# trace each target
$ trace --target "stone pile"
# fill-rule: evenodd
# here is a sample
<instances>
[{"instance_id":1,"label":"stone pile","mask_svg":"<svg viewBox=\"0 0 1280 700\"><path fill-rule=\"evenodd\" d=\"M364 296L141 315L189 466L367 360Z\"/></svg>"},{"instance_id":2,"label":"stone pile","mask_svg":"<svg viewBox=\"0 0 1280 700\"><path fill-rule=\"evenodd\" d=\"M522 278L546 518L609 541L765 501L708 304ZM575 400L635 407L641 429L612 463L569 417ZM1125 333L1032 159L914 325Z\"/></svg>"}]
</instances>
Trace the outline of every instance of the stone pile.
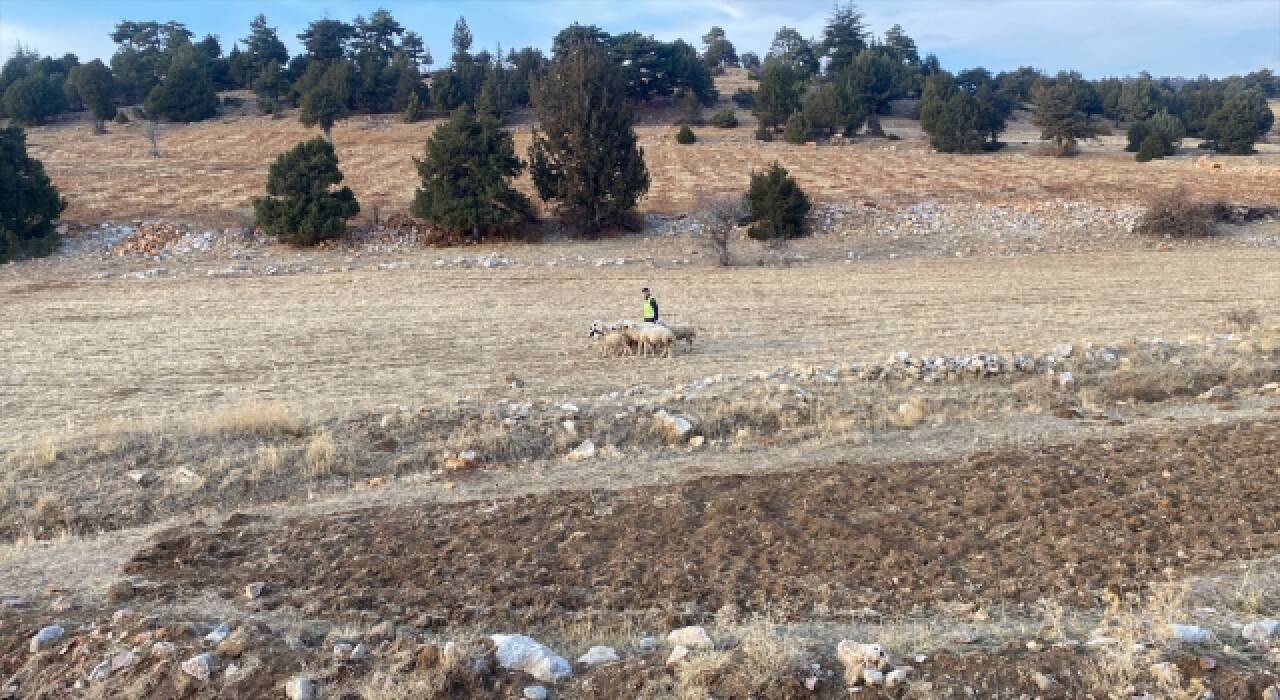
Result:
<instances>
[{"instance_id":1,"label":"stone pile","mask_svg":"<svg viewBox=\"0 0 1280 700\"><path fill-rule=\"evenodd\" d=\"M121 257L131 255L153 257L165 252L179 242L186 232L174 224L163 222L147 222L141 224L130 234L113 248L112 253L116 256Z\"/></svg>"}]
</instances>

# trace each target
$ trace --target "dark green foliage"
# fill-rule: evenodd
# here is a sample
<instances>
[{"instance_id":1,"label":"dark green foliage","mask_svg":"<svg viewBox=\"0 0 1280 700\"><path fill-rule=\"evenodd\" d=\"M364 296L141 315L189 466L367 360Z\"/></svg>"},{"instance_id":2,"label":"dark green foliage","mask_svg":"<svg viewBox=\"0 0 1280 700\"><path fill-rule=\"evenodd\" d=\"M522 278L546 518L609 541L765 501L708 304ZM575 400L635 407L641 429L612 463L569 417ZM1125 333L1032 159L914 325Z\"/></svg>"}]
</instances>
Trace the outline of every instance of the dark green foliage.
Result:
<instances>
[{"instance_id":1,"label":"dark green foliage","mask_svg":"<svg viewBox=\"0 0 1280 700\"><path fill-rule=\"evenodd\" d=\"M182 23L170 21L163 24L153 21L138 22L125 20L116 24L110 38L120 47L111 59L111 68L121 94L127 103L140 102L147 98L160 82L162 77L171 71L175 50L180 46L190 46L192 34ZM200 58L207 59L203 52ZM194 61L194 50L190 56Z\"/></svg>"},{"instance_id":2,"label":"dark green foliage","mask_svg":"<svg viewBox=\"0 0 1280 700\"><path fill-rule=\"evenodd\" d=\"M534 81L533 102L538 122L530 149L531 170L536 188L543 199L554 204L556 211L569 225L590 233L621 222L640 196L648 190L649 178L633 126L633 117L625 102L625 87L621 73L602 48L588 43L568 48L568 53L554 62L546 78Z\"/></svg>"},{"instance_id":3,"label":"dark green foliage","mask_svg":"<svg viewBox=\"0 0 1280 700\"><path fill-rule=\"evenodd\" d=\"M998 134L1003 131L1007 116L1012 108L1011 103L999 97L994 90L994 82L986 72L976 68L953 77L944 71L932 74L926 81L920 107L921 128L929 135L931 144L938 151L948 153L976 153L994 145Z\"/></svg>"},{"instance_id":4,"label":"dark green foliage","mask_svg":"<svg viewBox=\"0 0 1280 700\"><path fill-rule=\"evenodd\" d=\"M1060 80L1039 85L1033 89L1033 123L1041 129L1041 138L1052 142L1055 155L1068 155L1073 153L1078 140L1093 137L1094 131L1087 115L1078 108L1077 96L1073 89L1072 81Z\"/></svg>"},{"instance_id":5,"label":"dark green foliage","mask_svg":"<svg viewBox=\"0 0 1280 700\"><path fill-rule=\"evenodd\" d=\"M284 79L281 68L287 64L289 59L288 51L279 37L275 28L267 25L267 20L263 14L259 14L250 22L250 35L243 40L246 48L243 53L236 52L230 60L230 72L238 84L259 90L259 81L265 79L273 82ZM271 85L258 95L277 98L285 93L278 85ZM274 69L268 70L273 63Z\"/></svg>"},{"instance_id":6,"label":"dark green foliage","mask_svg":"<svg viewBox=\"0 0 1280 700\"><path fill-rule=\"evenodd\" d=\"M718 128L736 128L739 124L736 114L732 109L722 109L713 114L710 120L711 125Z\"/></svg>"},{"instance_id":7,"label":"dark green foliage","mask_svg":"<svg viewBox=\"0 0 1280 700\"><path fill-rule=\"evenodd\" d=\"M1128 121L1142 120L1147 119L1168 105L1170 97L1151 77L1144 74L1137 79L1127 80L1122 83L1117 98L1117 108L1121 117Z\"/></svg>"},{"instance_id":8,"label":"dark green foliage","mask_svg":"<svg viewBox=\"0 0 1280 700\"><path fill-rule=\"evenodd\" d=\"M1045 74L1031 66L1023 66L1013 71L1007 72L1002 72L995 77L997 91L1018 105L1030 102L1032 98L1032 91L1035 86L1046 79Z\"/></svg>"},{"instance_id":9,"label":"dark green foliage","mask_svg":"<svg viewBox=\"0 0 1280 700\"><path fill-rule=\"evenodd\" d=\"M740 62L734 46L726 37L724 30L718 26L714 26L702 38L704 47L703 60L708 67L714 70L722 70L727 66L736 66Z\"/></svg>"},{"instance_id":10,"label":"dark green foliage","mask_svg":"<svg viewBox=\"0 0 1280 700\"><path fill-rule=\"evenodd\" d=\"M1148 133L1141 143L1136 155L1137 162L1147 162L1153 159L1162 159L1165 155L1164 146L1160 138L1155 133Z\"/></svg>"},{"instance_id":11,"label":"dark green foliage","mask_svg":"<svg viewBox=\"0 0 1280 700\"><path fill-rule=\"evenodd\" d=\"M41 72L34 72L9 85L3 95L3 107L5 113L20 123L31 124L40 124L66 109L66 98L59 75L48 75Z\"/></svg>"},{"instance_id":12,"label":"dark green foliage","mask_svg":"<svg viewBox=\"0 0 1280 700\"><path fill-rule=\"evenodd\" d=\"M113 121L118 124L126 124L130 122L130 120L126 113L122 110L117 110L115 115Z\"/></svg>"},{"instance_id":13,"label":"dark green foliage","mask_svg":"<svg viewBox=\"0 0 1280 700\"><path fill-rule=\"evenodd\" d=\"M900 24L894 24L885 34L883 49L897 62L908 66L917 67L921 66L921 60L916 43L905 31Z\"/></svg>"},{"instance_id":14,"label":"dark green foliage","mask_svg":"<svg viewBox=\"0 0 1280 700\"><path fill-rule=\"evenodd\" d=\"M785 26L777 30L766 59L774 59L790 65L796 72L801 80L806 80L817 72L820 65L819 56L812 42L806 39L795 29Z\"/></svg>"},{"instance_id":15,"label":"dark green foliage","mask_svg":"<svg viewBox=\"0 0 1280 700\"><path fill-rule=\"evenodd\" d=\"M688 124L682 124L675 137L676 142L683 145L686 145L695 143L697 139L695 134Z\"/></svg>"},{"instance_id":16,"label":"dark green foliage","mask_svg":"<svg viewBox=\"0 0 1280 700\"><path fill-rule=\"evenodd\" d=\"M765 125L771 127L783 124L794 113L800 108L803 88L803 81L797 68L789 61L771 58L765 62L761 75L760 84L755 93L755 102L753 113Z\"/></svg>"},{"instance_id":17,"label":"dark green foliage","mask_svg":"<svg viewBox=\"0 0 1280 700\"><path fill-rule=\"evenodd\" d=\"M359 213L359 206L351 190L345 186L336 191L331 189L343 180L332 144L319 137L298 144L280 156L270 167L267 183L267 196L254 199L255 225L283 242L295 245L310 245L342 235L346 229L346 220Z\"/></svg>"},{"instance_id":18,"label":"dark green foliage","mask_svg":"<svg viewBox=\"0 0 1280 700\"><path fill-rule=\"evenodd\" d=\"M774 132L772 128L767 126L762 122L759 122L754 133L754 139L764 142L772 142L774 139Z\"/></svg>"},{"instance_id":19,"label":"dark green foliage","mask_svg":"<svg viewBox=\"0 0 1280 700\"><path fill-rule=\"evenodd\" d=\"M850 121L842 103L839 91L834 85L827 84L810 94L805 102L802 115L803 126L797 125L797 129L803 128L807 131L823 137L827 137L838 131L843 132ZM794 114L787 124L787 130L784 136L788 141L795 143L792 139L792 121L798 116ZM858 124L852 125L854 131L860 124L860 118ZM795 137L803 139L803 135L797 133Z\"/></svg>"},{"instance_id":20,"label":"dark green foliage","mask_svg":"<svg viewBox=\"0 0 1280 700\"><path fill-rule=\"evenodd\" d=\"M794 238L805 235L805 219L811 207L810 201L786 169L774 162L767 171L752 173L747 197L750 225L747 234L758 240L772 240Z\"/></svg>"},{"instance_id":21,"label":"dark green foliage","mask_svg":"<svg viewBox=\"0 0 1280 700\"><path fill-rule=\"evenodd\" d=\"M407 123L412 123L420 121L426 118L428 113L426 108L421 102L417 93L411 94L411 96L403 114L403 120Z\"/></svg>"},{"instance_id":22,"label":"dark green foliage","mask_svg":"<svg viewBox=\"0 0 1280 700\"><path fill-rule=\"evenodd\" d=\"M217 112L217 96L204 68L199 64L192 46L188 43L175 47L172 61L162 82L153 89L146 99L145 109L152 118L177 122L195 122L215 116Z\"/></svg>"},{"instance_id":23,"label":"dark green foliage","mask_svg":"<svg viewBox=\"0 0 1280 700\"><path fill-rule=\"evenodd\" d=\"M858 55L867 45L868 32L862 21L863 15L852 2L844 5L836 5L823 30L823 39L820 46L822 56L828 59L826 70L828 74L838 73L850 66Z\"/></svg>"},{"instance_id":24,"label":"dark green foliage","mask_svg":"<svg viewBox=\"0 0 1280 700\"><path fill-rule=\"evenodd\" d=\"M25 134L21 128L13 126L0 130L0 262L22 257L47 255L55 249L59 239L54 223L66 205L45 173L42 164L29 156L26 149Z\"/></svg>"},{"instance_id":25,"label":"dark green foliage","mask_svg":"<svg viewBox=\"0 0 1280 700\"><path fill-rule=\"evenodd\" d=\"M512 138L494 117L484 115L476 116L469 108L463 107L453 114L450 120L436 129L426 143L424 159L415 161L422 182L414 197L411 213L445 230L468 234L476 239L532 218L532 208L527 198L511 186L511 180L522 172L524 165L515 155Z\"/></svg>"},{"instance_id":26,"label":"dark green foliage","mask_svg":"<svg viewBox=\"0 0 1280 700\"><path fill-rule=\"evenodd\" d=\"M808 140L811 128L809 121L804 112L797 111L788 118L784 131L784 139L787 143L796 144L803 144Z\"/></svg>"},{"instance_id":27,"label":"dark green foliage","mask_svg":"<svg viewBox=\"0 0 1280 700\"><path fill-rule=\"evenodd\" d=\"M331 129L336 121L348 115L349 111L347 106L350 92L350 73L349 64L341 60L333 61L316 82L302 95L300 121L307 127L318 125L322 128L326 141L331 141Z\"/></svg>"},{"instance_id":28,"label":"dark green foliage","mask_svg":"<svg viewBox=\"0 0 1280 700\"><path fill-rule=\"evenodd\" d=\"M755 52L744 52L740 57L741 66L748 71L749 77L754 76L760 69L762 65L761 60Z\"/></svg>"},{"instance_id":29,"label":"dark green foliage","mask_svg":"<svg viewBox=\"0 0 1280 700\"><path fill-rule=\"evenodd\" d=\"M296 36L302 42L308 58L318 61L330 61L344 57L347 42L354 37L355 31L352 26L342 21L330 19L322 19L311 22L305 30Z\"/></svg>"},{"instance_id":30,"label":"dark green foliage","mask_svg":"<svg viewBox=\"0 0 1280 700\"><path fill-rule=\"evenodd\" d=\"M500 62L496 62L489 70L476 99L476 110L481 113L491 115L500 121L507 115L516 108L516 90L514 73Z\"/></svg>"},{"instance_id":31,"label":"dark green foliage","mask_svg":"<svg viewBox=\"0 0 1280 700\"><path fill-rule=\"evenodd\" d=\"M733 102L740 107L746 109L750 109L754 107L755 103L755 92L747 88L740 88L734 92L732 98Z\"/></svg>"},{"instance_id":32,"label":"dark green foliage","mask_svg":"<svg viewBox=\"0 0 1280 700\"><path fill-rule=\"evenodd\" d=\"M1215 150L1221 153L1240 155L1252 153L1254 143L1272 127L1274 116L1267 104L1265 97L1257 91L1245 90L1229 96L1219 108L1214 111L1207 121L1204 136L1213 142Z\"/></svg>"},{"instance_id":33,"label":"dark green foliage","mask_svg":"<svg viewBox=\"0 0 1280 700\"><path fill-rule=\"evenodd\" d=\"M259 98L273 101L277 101L287 94L289 89L289 84L281 64L274 59L266 63L253 82L253 91Z\"/></svg>"},{"instance_id":34,"label":"dark green foliage","mask_svg":"<svg viewBox=\"0 0 1280 700\"><path fill-rule=\"evenodd\" d=\"M1131 123L1127 131L1127 140L1126 151L1136 153L1151 131L1150 123L1144 120Z\"/></svg>"}]
</instances>

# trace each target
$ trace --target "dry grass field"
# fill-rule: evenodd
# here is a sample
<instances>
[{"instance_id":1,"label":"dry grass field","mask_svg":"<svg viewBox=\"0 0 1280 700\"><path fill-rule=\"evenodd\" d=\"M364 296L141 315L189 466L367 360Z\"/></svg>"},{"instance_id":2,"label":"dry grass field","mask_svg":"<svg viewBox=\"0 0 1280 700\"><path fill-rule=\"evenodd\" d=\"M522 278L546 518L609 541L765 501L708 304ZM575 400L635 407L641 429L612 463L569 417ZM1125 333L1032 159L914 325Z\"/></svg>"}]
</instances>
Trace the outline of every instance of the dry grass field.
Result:
<instances>
[{"instance_id":1,"label":"dry grass field","mask_svg":"<svg viewBox=\"0 0 1280 700\"><path fill-rule=\"evenodd\" d=\"M529 394L583 397L640 383L666 386L710 375L794 365L828 365L880 359L899 349L928 354L974 350L1043 350L1062 340L1112 341L1134 336L1179 337L1219 326L1225 313L1242 306L1263 308L1280 294L1280 252L1221 250L939 261L901 261L868 266L819 264L796 268L679 268L656 270L623 268L384 271L246 279L68 280L29 284L20 275L0 278L8 330L0 341L0 353L7 358L0 444L12 448L46 432L61 432L69 422L82 428L112 417L155 417L260 399L278 400L308 409L384 408L468 395L487 398L510 393L505 377L511 373L529 382ZM702 334L694 352L669 360L603 361L585 336L590 320L635 317L639 286L657 286L669 319L696 325Z\"/></svg>"},{"instance_id":2,"label":"dry grass field","mask_svg":"<svg viewBox=\"0 0 1280 700\"><path fill-rule=\"evenodd\" d=\"M750 173L776 160L792 171L802 186L819 200L895 204L933 198L989 202L1015 202L1063 199L1130 203L1147 199L1152 190L1183 185L1197 195L1250 203L1273 204L1280 175L1280 144L1263 144L1255 157L1217 157L1223 169L1213 172L1195 169L1193 160L1202 153L1187 145L1184 154L1161 162L1137 163L1123 150L1123 132L1086 145L1078 158L1058 159L1031 155L1039 134L1026 122L1014 122L1003 138L1012 145L1000 152L975 156L935 154L921 138L917 122L886 118L886 131L906 136L902 141L864 140L844 145L802 146L754 141L750 115L741 112L742 127L731 130L699 128L699 142L685 147L674 142L675 126L643 125L637 128L653 183L642 210L669 213L684 212L703 194L744 190ZM126 220L157 217L206 223L247 224L251 219L251 198L262 193L269 164L277 155L299 141L319 134L301 126L293 113L286 118L234 116L191 125L160 125L160 159L149 158L142 124L109 125L107 135L92 137L84 123L68 123L29 130L29 144L71 205L64 217L73 221ZM351 118L336 125L334 139L343 172L367 214L377 208L383 215L406 210L417 182L413 162L436 123L403 124L396 115ZM529 128L516 128L517 153L527 153ZM533 194L527 175L520 185Z\"/></svg>"}]
</instances>

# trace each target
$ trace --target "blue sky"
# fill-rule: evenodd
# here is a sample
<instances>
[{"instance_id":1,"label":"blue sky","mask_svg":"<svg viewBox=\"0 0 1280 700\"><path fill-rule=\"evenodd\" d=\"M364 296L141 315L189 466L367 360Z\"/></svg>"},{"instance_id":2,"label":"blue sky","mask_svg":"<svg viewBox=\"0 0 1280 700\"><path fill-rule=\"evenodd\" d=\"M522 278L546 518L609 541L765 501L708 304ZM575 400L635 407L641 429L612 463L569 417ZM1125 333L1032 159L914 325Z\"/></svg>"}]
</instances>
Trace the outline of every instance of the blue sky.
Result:
<instances>
[{"instance_id":1,"label":"blue sky","mask_svg":"<svg viewBox=\"0 0 1280 700\"><path fill-rule=\"evenodd\" d=\"M108 58L115 48L107 37L117 19L181 20L198 35L217 33L228 51L232 40L246 36L249 19L263 11L293 53L299 49L295 35L312 19L326 16L347 21L385 5L404 26L423 34L438 63L447 60L451 28L458 15L466 15L478 48L534 46L548 48L552 34L573 21L596 24L611 32L637 30L666 40L681 37L695 43L711 24L722 26L740 51L755 50L763 55L776 28L786 25L817 37L833 3L825 0L381 0L0 0L0 54L10 55L18 43L54 56L71 51L84 58ZM1145 69L1157 75L1227 75L1267 67L1280 73L1280 0L867 0L858 4L877 34L899 22L926 53L933 51L950 70L982 65L997 71L1027 64L1046 69L1074 68L1091 77L1132 74Z\"/></svg>"}]
</instances>

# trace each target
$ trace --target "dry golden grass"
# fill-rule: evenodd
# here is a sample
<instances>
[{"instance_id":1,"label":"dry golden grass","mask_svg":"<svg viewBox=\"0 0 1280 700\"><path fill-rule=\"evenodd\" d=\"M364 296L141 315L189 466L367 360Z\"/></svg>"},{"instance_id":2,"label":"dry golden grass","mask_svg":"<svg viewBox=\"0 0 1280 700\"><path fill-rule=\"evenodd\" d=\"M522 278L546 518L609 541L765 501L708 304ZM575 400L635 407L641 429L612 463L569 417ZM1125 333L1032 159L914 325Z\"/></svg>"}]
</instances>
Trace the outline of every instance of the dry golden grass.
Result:
<instances>
[{"instance_id":1,"label":"dry golden grass","mask_svg":"<svg viewBox=\"0 0 1280 700\"><path fill-rule=\"evenodd\" d=\"M683 147L674 142L675 126L643 125L637 129L653 183L642 209L664 212L687 212L698 197L717 192L745 191L749 173L777 160L794 174L801 185L818 200L896 202L953 197L967 201L1015 201L1063 198L1131 202L1144 200L1153 189L1184 186L1197 197L1274 204L1274 183L1280 176L1280 149L1264 144L1258 156L1217 159L1224 169L1208 173L1192 167L1193 155L1137 164L1123 149L1123 135L1089 146L1077 158L1055 159L1033 156L1037 135L1029 125L1015 122L1004 138L1012 146L1001 152L974 156L934 154L919 136L918 122L885 118L886 130L907 136L901 141L870 140L837 147L755 142L748 112L738 111L743 125L734 130L700 129L698 144ZM76 221L123 220L154 217L240 224L251 222L251 198L262 194L268 167L273 158L299 141L317 136L319 130L303 128L293 112L286 118L232 116L192 125L160 125L160 158L149 158L143 124L108 125L109 134L91 137L80 122L31 129L28 144L71 204L63 218ZM334 127L334 141L348 185L354 190L366 215L406 210L418 181L412 160L438 122L402 123L397 115L351 117ZM735 88L747 84L736 71L718 81L726 105ZM514 129L517 152L526 152L530 133L527 125ZM533 189L527 175L519 185L532 195Z\"/></svg>"},{"instance_id":2,"label":"dry golden grass","mask_svg":"<svg viewBox=\"0 0 1280 700\"><path fill-rule=\"evenodd\" d=\"M509 268L493 270L389 271L235 279L77 280L27 293L22 276L0 276L0 294L6 303L6 333L0 336L0 352L17 381L0 393L0 445L16 452L50 431L124 421L229 410L207 424L220 430L297 433L304 427L281 407L321 416L368 408L439 406L455 397L588 396L640 383L662 388L721 373L744 373L773 367L878 360L901 348L917 353L1047 349L1063 339L1113 341L1133 336L1180 337L1220 326L1224 314L1248 300L1280 297L1280 252L1215 249L1153 253L891 262L871 265L815 264L802 268ZM672 321L697 326L700 338L692 353L678 352L673 359L600 358L585 335L590 319L635 317L639 286L654 284ZM526 381L529 388L512 392L505 378L512 373Z\"/></svg>"},{"instance_id":3,"label":"dry golden grass","mask_svg":"<svg viewBox=\"0 0 1280 700\"><path fill-rule=\"evenodd\" d=\"M337 448L333 439L329 432L321 431L312 437L308 443L305 452L305 459L308 475L313 477L331 474L335 465Z\"/></svg>"},{"instance_id":4,"label":"dry golden grass","mask_svg":"<svg viewBox=\"0 0 1280 700\"><path fill-rule=\"evenodd\" d=\"M279 402L253 401L237 406L227 407L200 418L196 426L198 432L226 436L254 436L258 437L295 436L301 435L305 430L305 424L289 407Z\"/></svg>"}]
</instances>

